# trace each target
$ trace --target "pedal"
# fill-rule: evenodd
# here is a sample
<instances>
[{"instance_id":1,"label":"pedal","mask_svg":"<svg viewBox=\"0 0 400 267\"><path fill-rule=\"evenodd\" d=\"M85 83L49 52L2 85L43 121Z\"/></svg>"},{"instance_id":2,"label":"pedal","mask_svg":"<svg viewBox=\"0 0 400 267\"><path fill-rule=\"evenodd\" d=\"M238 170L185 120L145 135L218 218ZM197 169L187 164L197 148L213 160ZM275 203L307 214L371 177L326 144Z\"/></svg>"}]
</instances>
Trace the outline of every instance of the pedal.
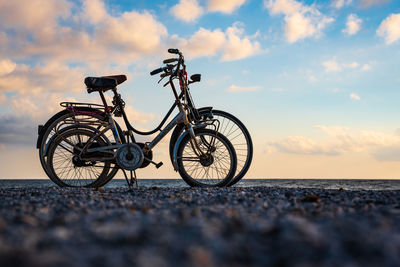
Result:
<instances>
[{"instance_id":1,"label":"pedal","mask_svg":"<svg viewBox=\"0 0 400 267\"><path fill-rule=\"evenodd\" d=\"M159 163L154 166L157 168L157 169L161 167L163 164L163 162L159 162Z\"/></svg>"},{"instance_id":2,"label":"pedal","mask_svg":"<svg viewBox=\"0 0 400 267\"><path fill-rule=\"evenodd\" d=\"M155 165L155 166L157 169L161 167L163 164L163 162L156 163L148 158L146 157L143 158L148 161L154 165Z\"/></svg>"}]
</instances>

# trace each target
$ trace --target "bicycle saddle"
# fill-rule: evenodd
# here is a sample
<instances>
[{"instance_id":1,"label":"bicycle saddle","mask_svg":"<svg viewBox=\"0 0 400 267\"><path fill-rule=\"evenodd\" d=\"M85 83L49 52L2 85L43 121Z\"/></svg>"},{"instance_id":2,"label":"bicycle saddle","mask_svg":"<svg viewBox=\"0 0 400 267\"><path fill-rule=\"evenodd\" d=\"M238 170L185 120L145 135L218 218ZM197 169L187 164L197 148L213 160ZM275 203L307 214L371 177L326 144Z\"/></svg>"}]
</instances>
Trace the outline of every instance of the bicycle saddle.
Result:
<instances>
[{"instance_id":1,"label":"bicycle saddle","mask_svg":"<svg viewBox=\"0 0 400 267\"><path fill-rule=\"evenodd\" d=\"M88 89L89 94L90 93L94 91L106 91L113 88L127 80L127 77L124 75L110 75L112 76L92 77L86 77L84 81L84 82Z\"/></svg>"}]
</instances>

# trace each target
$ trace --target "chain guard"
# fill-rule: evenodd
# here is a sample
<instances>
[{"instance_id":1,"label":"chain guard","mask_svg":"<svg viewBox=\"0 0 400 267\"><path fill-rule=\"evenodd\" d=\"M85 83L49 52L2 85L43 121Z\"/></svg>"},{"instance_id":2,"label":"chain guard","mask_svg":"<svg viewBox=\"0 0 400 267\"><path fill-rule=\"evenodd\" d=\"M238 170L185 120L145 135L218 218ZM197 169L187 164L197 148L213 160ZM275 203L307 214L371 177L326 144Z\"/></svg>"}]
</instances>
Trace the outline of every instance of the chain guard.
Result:
<instances>
[{"instance_id":1,"label":"chain guard","mask_svg":"<svg viewBox=\"0 0 400 267\"><path fill-rule=\"evenodd\" d=\"M151 150L144 154L144 155L147 159L152 160L153 158L153 153ZM143 168L147 167L150 163L148 160L144 159L144 160L142 164L139 168ZM135 143L140 146L139 147L143 149L145 146L145 144L143 143Z\"/></svg>"},{"instance_id":2,"label":"chain guard","mask_svg":"<svg viewBox=\"0 0 400 267\"><path fill-rule=\"evenodd\" d=\"M116 161L119 166L120 167L126 170L134 170L142 166L143 160L144 160L144 156L142 150L137 144L133 143L128 143L130 144L125 144L119 148L118 149L116 153Z\"/></svg>"}]
</instances>

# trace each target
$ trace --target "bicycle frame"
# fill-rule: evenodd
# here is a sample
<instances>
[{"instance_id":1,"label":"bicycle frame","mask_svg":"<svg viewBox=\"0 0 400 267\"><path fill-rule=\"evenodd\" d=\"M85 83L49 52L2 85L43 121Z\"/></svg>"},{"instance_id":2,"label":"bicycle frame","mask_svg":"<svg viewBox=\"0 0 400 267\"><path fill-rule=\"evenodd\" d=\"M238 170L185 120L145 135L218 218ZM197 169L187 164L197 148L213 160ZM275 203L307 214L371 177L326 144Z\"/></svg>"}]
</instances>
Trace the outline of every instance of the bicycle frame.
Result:
<instances>
[{"instance_id":1,"label":"bicycle frame","mask_svg":"<svg viewBox=\"0 0 400 267\"><path fill-rule=\"evenodd\" d=\"M173 104L158 126L153 130L146 132L135 129L130 123L124 109L125 104L121 97L117 92L116 87L111 89L114 95L113 102L113 106L108 105L102 90L97 90L103 103L104 114L108 121L100 122L104 126L103 130L99 131L87 141L83 148L76 147L80 153L81 157L84 153L105 152L115 156L116 150L124 145L114 123L113 115L114 111L118 110L124 121L127 131L124 133L131 139L133 143L136 143L133 133L141 135L151 135L160 130L160 133L156 135L152 141L145 143L142 149L144 153L151 151L176 125L181 124L186 130L182 136L189 134L191 137L190 142L194 152L198 156L205 154L200 148L195 138L195 133L191 121L197 123L199 118L196 118L196 111L188 86L187 76L183 56L180 54L176 69L173 73L169 72L169 81L163 86L170 85L174 95L175 99ZM92 143L110 129L111 129L114 137L117 143L112 144L105 146L93 148L89 148ZM179 113L162 129L161 129L176 107L179 109ZM173 82L174 79L178 79L181 91L178 96L175 86ZM108 156L94 159L85 158L85 160L98 160L102 161L111 159ZM177 166L174 159L174 169L177 170ZM182 139L175 144L178 145ZM195 128L202 126L196 125ZM63 138L67 143L69 141ZM193 114L194 118L191 117Z\"/></svg>"},{"instance_id":2,"label":"bicycle frame","mask_svg":"<svg viewBox=\"0 0 400 267\"><path fill-rule=\"evenodd\" d=\"M151 142L146 145L146 148L150 150L156 146L162 139L164 137L179 123L183 120L184 115L182 113L178 113L166 126ZM97 152L121 147L124 144L120 143L116 145L104 146L104 147L88 149L87 147L97 138L104 134L104 133L110 129L114 132L115 126L116 125L109 125L99 132L94 136L90 138L86 145L81 149L77 148L83 152L81 153L86 152L90 153L93 152ZM117 135L113 137L117 138ZM130 136L133 137L133 135Z\"/></svg>"}]
</instances>

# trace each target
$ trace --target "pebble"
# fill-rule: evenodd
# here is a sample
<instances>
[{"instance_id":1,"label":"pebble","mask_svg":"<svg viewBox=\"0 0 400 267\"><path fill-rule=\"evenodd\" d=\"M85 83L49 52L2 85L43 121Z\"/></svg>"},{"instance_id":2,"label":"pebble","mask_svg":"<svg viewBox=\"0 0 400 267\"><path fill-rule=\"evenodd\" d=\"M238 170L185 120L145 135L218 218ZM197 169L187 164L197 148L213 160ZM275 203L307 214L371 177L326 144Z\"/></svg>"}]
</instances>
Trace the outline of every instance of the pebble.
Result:
<instances>
[{"instance_id":1,"label":"pebble","mask_svg":"<svg viewBox=\"0 0 400 267\"><path fill-rule=\"evenodd\" d=\"M155 186L151 188L140 188L130 191L126 188L102 188L94 189L60 188L22 188L0 189L0 266L217 266L371 266L400 266L400 191L372 191L330 190L307 188L294 189L265 187L197 188L165 188Z\"/></svg>"}]
</instances>

